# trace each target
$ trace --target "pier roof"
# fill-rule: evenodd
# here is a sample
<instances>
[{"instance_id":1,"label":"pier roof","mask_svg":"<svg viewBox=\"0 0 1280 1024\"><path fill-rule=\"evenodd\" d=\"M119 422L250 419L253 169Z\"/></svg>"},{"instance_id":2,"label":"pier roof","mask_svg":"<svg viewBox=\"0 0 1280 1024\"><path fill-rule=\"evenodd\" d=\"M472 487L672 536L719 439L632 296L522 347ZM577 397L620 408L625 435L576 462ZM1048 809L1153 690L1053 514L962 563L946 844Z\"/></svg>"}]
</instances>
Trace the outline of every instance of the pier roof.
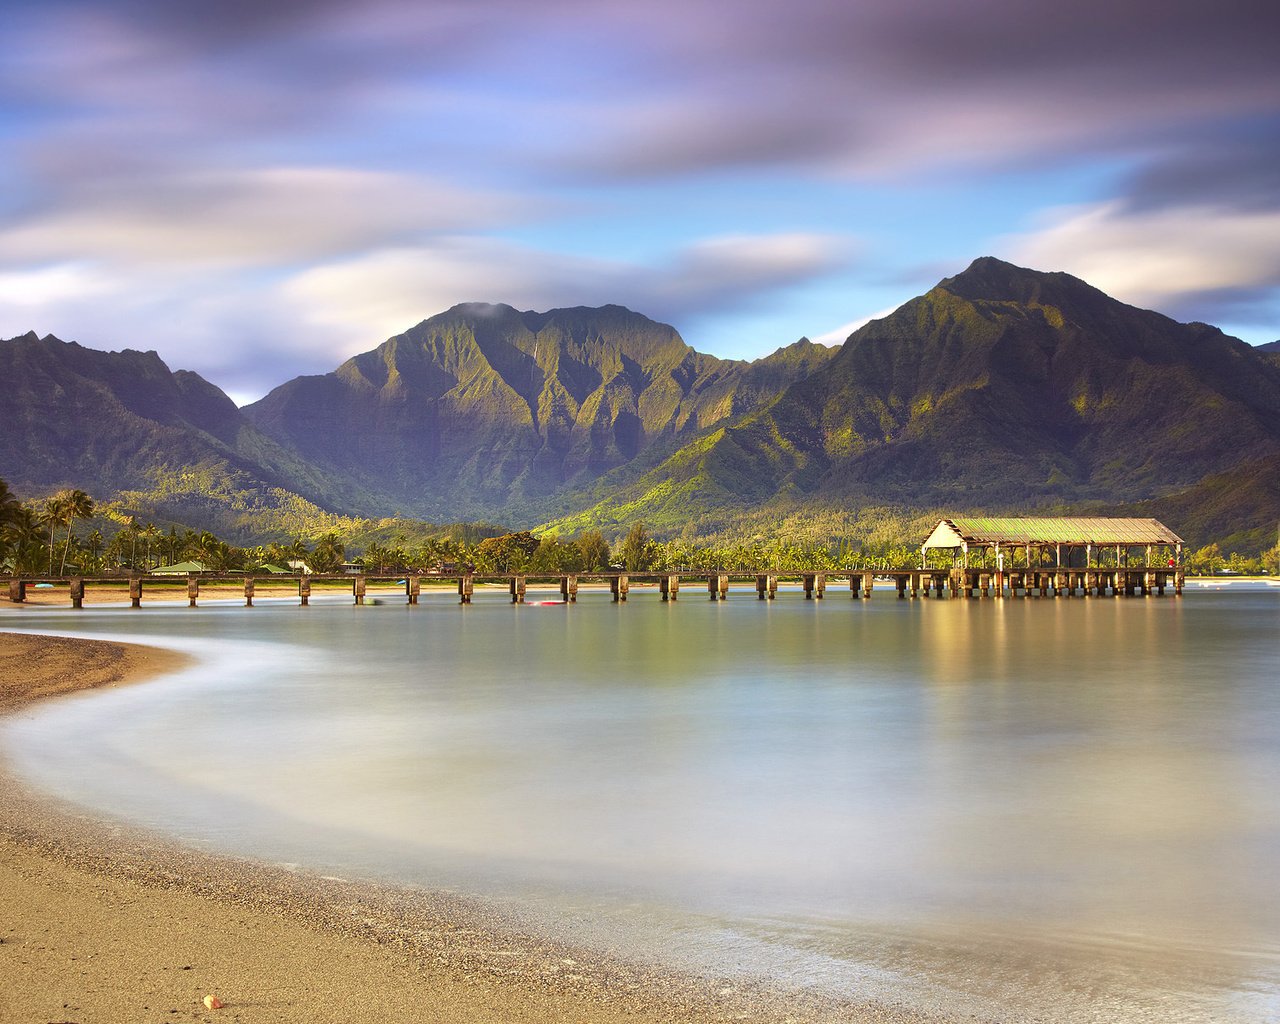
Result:
<instances>
[{"instance_id":1,"label":"pier roof","mask_svg":"<svg viewBox=\"0 0 1280 1024\"><path fill-rule=\"evenodd\" d=\"M999 544L1023 545L1061 544L1084 545L1181 545L1183 539L1156 519L1087 517L955 517L940 520L922 548L984 547Z\"/></svg>"}]
</instances>

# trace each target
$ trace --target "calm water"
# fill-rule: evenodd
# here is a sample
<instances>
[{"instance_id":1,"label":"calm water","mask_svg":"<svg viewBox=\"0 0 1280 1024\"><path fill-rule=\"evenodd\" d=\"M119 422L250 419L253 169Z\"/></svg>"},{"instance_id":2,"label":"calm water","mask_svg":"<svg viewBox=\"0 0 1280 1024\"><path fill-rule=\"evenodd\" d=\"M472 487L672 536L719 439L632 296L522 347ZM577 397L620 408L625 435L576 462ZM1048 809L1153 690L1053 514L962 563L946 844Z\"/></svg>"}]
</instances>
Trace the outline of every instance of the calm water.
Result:
<instances>
[{"instance_id":1,"label":"calm water","mask_svg":"<svg viewBox=\"0 0 1280 1024\"><path fill-rule=\"evenodd\" d=\"M4 725L0 741L37 784L96 809L173 832L190 842L350 876L384 878L486 896L534 916L550 934L704 971L759 974L798 985L1016 1021L1036 1013L1056 1021L1275 1021L1280 1007L1280 590L1140 600L852 601L837 591L819 603L788 592L771 604L737 591L722 605L690 593L672 606L641 590L624 606L585 592L576 606L511 606L497 593L464 610L442 595L410 609L396 596L375 607L285 604L32 612L2 624L184 644L203 662L164 686L129 688L60 701Z\"/></svg>"}]
</instances>

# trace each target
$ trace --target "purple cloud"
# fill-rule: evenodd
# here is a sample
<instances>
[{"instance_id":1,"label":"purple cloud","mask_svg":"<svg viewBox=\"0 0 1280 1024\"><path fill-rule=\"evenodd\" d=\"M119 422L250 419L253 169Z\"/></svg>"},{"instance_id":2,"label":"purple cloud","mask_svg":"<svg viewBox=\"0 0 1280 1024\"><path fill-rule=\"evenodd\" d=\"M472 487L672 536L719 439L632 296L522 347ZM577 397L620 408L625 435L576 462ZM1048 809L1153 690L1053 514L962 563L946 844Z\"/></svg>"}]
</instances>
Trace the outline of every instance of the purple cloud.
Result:
<instances>
[{"instance_id":1,"label":"purple cloud","mask_svg":"<svg viewBox=\"0 0 1280 1024\"><path fill-rule=\"evenodd\" d=\"M157 345L162 333L184 338L200 358L174 362L239 374L235 360L253 352L321 367L458 300L482 299L543 308L577 302L620 302L672 321L754 309L823 282L829 288L818 321L839 324L880 308L889 300L883 284L904 266L961 264L1014 233L1007 253L1044 269L1072 269L1104 288L1206 319L1217 309L1265 310L1279 283L1276 118L1280 115L1272 42L1280 37L1280 7L1233 1L1051 5L1022 0L647 0L605 6L583 0L232 0L215 6L133 0L14 0L0 41L0 333L52 330L87 342ZM1027 228L1028 209L1003 206L983 233L934 242L951 229L945 217L868 230L841 203L876 214L876 198L926 183L995 210L999 185L985 185L989 171L1031 173L1104 161L1113 172L1110 188L1084 201L1045 194L1041 221ZM740 180L768 178L788 203L733 198ZM831 284L858 267L867 296ZM898 262L872 270L874 241ZM685 191L667 208L653 192L677 186ZM801 211L810 188L824 197Z\"/></svg>"}]
</instances>

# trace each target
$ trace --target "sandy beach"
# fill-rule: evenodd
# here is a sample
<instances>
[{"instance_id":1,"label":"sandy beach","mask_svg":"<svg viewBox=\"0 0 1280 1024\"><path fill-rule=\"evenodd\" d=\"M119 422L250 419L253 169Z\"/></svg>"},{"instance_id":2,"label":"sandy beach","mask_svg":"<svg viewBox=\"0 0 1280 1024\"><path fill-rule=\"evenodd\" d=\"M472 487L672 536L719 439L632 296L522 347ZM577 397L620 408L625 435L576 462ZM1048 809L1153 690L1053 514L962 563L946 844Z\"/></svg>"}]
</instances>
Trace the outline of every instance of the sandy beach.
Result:
<instances>
[{"instance_id":1,"label":"sandy beach","mask_svg":"<svg viewBox=\"0 0 1280 1024\"><path fill-rule=\"evenodd\" d=\"M389 890L191 851L160 837L105 822L32 793L0 765L0 1021L100 1022L184 1020L272 1021L627 1022L751 1020L910 1022L926 1018L894 1008L834 1006L816 998L675 975L554 946L500 918L483 905L441 894ZM19 715L34 701L79 689L140 683L180 666L183 655L134 645L0 632L0 712ZM215 994L226 1007L209 1011L202 1001Z\"/></svg>"}]
</instances>

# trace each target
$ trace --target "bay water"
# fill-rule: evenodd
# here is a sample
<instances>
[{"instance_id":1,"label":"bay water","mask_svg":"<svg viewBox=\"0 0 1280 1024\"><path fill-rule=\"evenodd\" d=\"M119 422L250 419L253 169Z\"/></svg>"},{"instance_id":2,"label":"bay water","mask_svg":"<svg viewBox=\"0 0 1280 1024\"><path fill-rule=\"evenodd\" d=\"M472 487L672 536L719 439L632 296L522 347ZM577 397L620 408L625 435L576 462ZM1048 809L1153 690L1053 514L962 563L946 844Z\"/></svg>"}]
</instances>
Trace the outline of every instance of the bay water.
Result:
<instances>
[{"instance_id":1,"label":"bay water","mask_svg":"<svg viewBox=\"0 0 1280 1024\"><path fill-rule=\"evenodd\" d=\"M339 875L466 893L515 910L556 939L719 977L764 978L777 985L998 1020L1253 1022L1280 1020L1280 591L1236 587L1160 599L897 600L881 591L869 602L832 590L822 602L785 590L771 603L736 589L724 603L687 591L674 604L637 589L625 605L585 590L576 604L510 604L503 593L479 593L470 608L438 593L409 608L398 594L355 608L348 598L163 607L26 610L3 625L178 646L197 655L196 665L163 682L54 700L0 724L0 744L33 785L100 813L170 833L193 845Z\"/></svg>"}]
</instances>

